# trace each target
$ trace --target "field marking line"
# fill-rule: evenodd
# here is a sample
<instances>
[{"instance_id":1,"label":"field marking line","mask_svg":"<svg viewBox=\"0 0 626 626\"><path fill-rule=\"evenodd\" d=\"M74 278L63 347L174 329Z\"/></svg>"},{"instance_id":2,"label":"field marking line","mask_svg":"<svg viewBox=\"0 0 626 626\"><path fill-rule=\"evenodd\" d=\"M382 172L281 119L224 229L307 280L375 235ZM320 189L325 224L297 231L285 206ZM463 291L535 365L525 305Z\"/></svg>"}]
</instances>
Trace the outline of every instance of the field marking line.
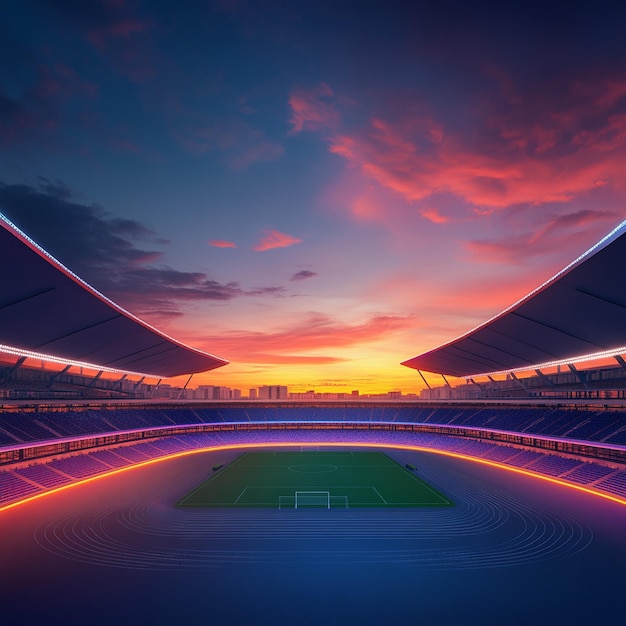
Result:
<instances>
[{"instance_id":1,"label":"field marking line","mask_svg":"<svg viewBox=\"0 0 626 626\"><path fill-rule=\"evenodd\" d=\"M217 479L221 474L223 472L213 472L209 477L179 501L176 505L189 506L194 506L192 505L184 505L185 501L189 500L210 483ZM221 469L224 470L231 468L245 456L249 453L245 452L237 456L234 460L225 462Z\"/></svg>"},{"instance_id":2,"label":"field marking line","mask_svg":"<svg viewBox=\"0 0 626 626\"><path fill-rule=\"evenodd\" d=\"M452 502L442 494L438 492L426 482L413 474L409 474L412 478L426 488L441 501L445 501L449 504L452 504Z\"/></svg>"},{"instance_id":3,"label":"field marking line","mask_svg":"<svg viewBox=\"0 0 626 626\"><path fill-rule=\"evenodd\" d=\"M380 450L376 450L375 453L384 458L385 462L385 463L380 466L400 465L399 463Z\"/></svg>"},{"instance_id":4,"label":"field marking line","mask_svg":"<svg viewBox=\"0 0 626 626\"><path fill-rule=\"evenodd\" d=\"M375 486L371 486L371 487L377 494L386 506L389 503L387 502L376 488Z\"/></svg>"},{"instance_id":5,"label":"field marking line","mask_svg":"<svg viewBox=\"0 0 626 626\"><path fill-rule=\"evenodd\" d=\"M414 474L410 473L411 478L422 486L426 488L430 493L438 498L440 502L444 502L451 505L452 503L447 497L435 490L435 488L430 486L427 482L422 479ZM401 468L403 467L399 462L380 451L375 451L380 455L381 455L391 461L391 465L389 467L393 466L397 466Z\"/></svg>"},{"instance_id":6,"label":"field marking line","mask_svg":"<svg viewBox=\"0 0 626 626\"><path fill-rule=\"evenodd\" d=\"M238 497L233 504L237 504L238 502L241 498L245 492L248 488L247 485L242 491Z\"/></svg>"}]
</instances>

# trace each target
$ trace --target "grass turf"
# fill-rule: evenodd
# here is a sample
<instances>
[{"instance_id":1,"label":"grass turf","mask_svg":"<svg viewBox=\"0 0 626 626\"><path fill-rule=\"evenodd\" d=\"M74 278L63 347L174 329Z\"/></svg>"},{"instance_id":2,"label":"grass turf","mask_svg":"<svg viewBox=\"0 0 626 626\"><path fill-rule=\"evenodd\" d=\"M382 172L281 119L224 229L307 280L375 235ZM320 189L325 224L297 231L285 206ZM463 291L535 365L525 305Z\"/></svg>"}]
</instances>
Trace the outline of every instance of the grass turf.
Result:
<instances>
[{"instance_id":1,"label":"grass turf","mask_svg":"<svg viewBox=\"0 0 626 626\"><path fill-rule=\"evenodd\" d=\"M296 508L296 492L323 492L318 495L302 493L298 496L298 508L313 507L328 508L329 499L332 508L375 507L435 507L452 506L452 502L409 470L379 451L326 451L282 451L278 452L247 452L214 474L180 501L177 506L190 507L247 507Z\"/></svg>"}]
</instances>

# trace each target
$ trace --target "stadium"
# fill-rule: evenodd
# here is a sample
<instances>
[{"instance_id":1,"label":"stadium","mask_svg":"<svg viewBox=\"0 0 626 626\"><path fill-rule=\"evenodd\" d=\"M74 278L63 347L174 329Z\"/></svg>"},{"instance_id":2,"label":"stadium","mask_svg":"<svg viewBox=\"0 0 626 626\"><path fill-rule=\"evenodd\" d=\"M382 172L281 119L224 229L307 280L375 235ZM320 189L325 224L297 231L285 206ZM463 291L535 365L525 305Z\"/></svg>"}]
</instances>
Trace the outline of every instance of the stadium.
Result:
<instances>
[{"instance_id":1,"label":"stadium","mask_svg":"<svg viewBox=\"0 0 626 626\"><path fill-rule=\"evenodd\" d=\"M623 406L626 339L623 290L613 271L626 260L626 225L622 225L546 283L496 317L458 339L402 363L414 369L443 375L466 379L455 399L424 398L410 402L374 401L329 402L251 401L227 402L135 400L120 393L78 398L76 388L93 391L107 372L117 381L189 374L227 365L227 360L186 346L141 321L89 286L4 218L0 229L2 266L16 269L2 287L3 402L0 417L0 552L3 613L7 623L198 623L287 624L405 623L450 624L606 623L623 612L621 592L626 554L626 420ZM73 388L58 385L71 368L92 368L97 374L76 376ZM57 369L44 380L28 360L56 364ZM614 363L586 370L579 364L599 357ZM530 379L515 375L533 369Z\"/></svg>"}]
</instances>

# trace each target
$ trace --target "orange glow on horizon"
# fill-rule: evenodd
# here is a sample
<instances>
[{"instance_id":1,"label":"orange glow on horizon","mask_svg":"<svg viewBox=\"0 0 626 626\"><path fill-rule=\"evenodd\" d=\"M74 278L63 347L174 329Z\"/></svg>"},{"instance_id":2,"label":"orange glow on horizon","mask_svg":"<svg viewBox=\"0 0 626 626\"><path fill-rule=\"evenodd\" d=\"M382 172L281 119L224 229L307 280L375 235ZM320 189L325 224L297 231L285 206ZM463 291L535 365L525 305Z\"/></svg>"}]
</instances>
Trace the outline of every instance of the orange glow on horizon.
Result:
<instances>
[{"instance_id":1,"label":"orange glow on horizon","mask_svg":"<svg viewBox=\"0 0 626 626\"><path fill-rule=\"evenodd\" d=\"M500 469L576 490L626 506L626 499L538 473L463 454L421 446L404 444L392 444L381 442L357 442L348 444L337 442L315 441L306 441L302 442L276 443L258 443L226 444L185 451L149 460L84 479L27 497L0 507L0 513L28 503L63 491L125 472L176 458L207 452L256 448L293 448L322 446L326 447L375 448L385 448L414 451L425 452L468 461Z\"/></svg>"}]
</instances>

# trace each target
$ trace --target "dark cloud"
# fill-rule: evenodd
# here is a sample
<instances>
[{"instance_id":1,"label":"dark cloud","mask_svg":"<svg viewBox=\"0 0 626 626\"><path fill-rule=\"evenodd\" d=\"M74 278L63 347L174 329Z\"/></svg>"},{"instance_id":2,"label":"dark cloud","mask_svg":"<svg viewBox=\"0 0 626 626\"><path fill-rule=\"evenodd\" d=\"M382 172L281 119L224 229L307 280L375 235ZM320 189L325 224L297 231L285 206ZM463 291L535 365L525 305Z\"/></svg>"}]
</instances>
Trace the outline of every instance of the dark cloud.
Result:
<instances>
[{"instance_id":1,"label":"dark cloud","mask_svg":"<svg viewBox=\"0 0 626 626\"><path fill-rule=\"evenodd\" d=\"M59 182L42 179L39 189L24 184L0 185L0 208L14 223L37 241L53 255L71 268L97 279L106 278L108 272L119 266L127 266L156 260L162 254L158 251L142 249L135 246L133 239L148 239L154 234L148 228L133 220L113 218L97 205L88 205L77 202L68 188Z\"/></svg>"},{"instance_id":2,"label":"dark cloud","mask_svg":"<svg viewBox=\"0 0 626 626\"><path fill-rule=\"evenodd\" d=\"M166 295L176 300L208 300L227 301L244 294L238 283L234 282L223 284L207 278L206 274L199 272L183 272L167 267L141 267L134 269L124 270L116 274L110 282L110 290L116 293L125 294L133 294L138 297L155 294Z\"/></svg>"},{"instance_id":3,"label":"dark cloud","mask_svg":"<svg viewBox=\"0 0 626 626\"><path fill-rule=\"evenodd\" d=\"M581 210L575 212L547 217L543 226L535 226L533 230L529 230L494 239L473 240L466 242L465 247L475 258L485 262L495 262L520 263L533 256L550 254L556 250L567 249L583 249L584 242L590 229L596 229L602 232L605 228L607 223L614 225L620 216L617 212L601 210Z\"/></svg>"},{"instance_id":4,"label":"dark cloud","mask_svg":"<svg viewBox=\"0 0 626 626\"><path fill-rule=\"evenodd\" d=\"M74 24L79 27L90 30L103 29L112 29L115 25L123 20L124 4L107 2L104 0L91 0L89 3L82 0L39 0L39 4L48 8L53 12L69 22Z\"/></svg>"},{"instance_id":5,"label":"dark cloud","mask_svg":"<svg viewBox=\"0 0 626 626\"><path fill-rule=\"evenodd\" d=\"M225 118L216 123L200 126L188 127L173 133L175 139L186 151L198 156L211 152L216 152L229 167L236 170L242 170L255 163L275 160L283 155L284 149L281 144L268 138L263 131L242 120L234 118Z\"/></svg>"},{"instance_id":6,"label":"dark cloud","mask_svg":"<svg viewBox=\"0 0 626 626\"><path fill-rule=\"evenodd\" d=\"M46 7L52 15L71 25L101 53L109 60L116 71L133 81L142 82L156 75L159 63L163 61L154 46L151 35L157 28L154 20L139 13L136 9L138 3L114 2L103 0L92 0L85 2L78 0L40 0L40 4Z\"/></svg>"},{"instance_id":7,"label":"dark cloud","mask_svg":"<svg viewBox=\"0 0 626 626\"><path fill-rule=\"evenodd\" d=\"M222 283L209 277L204 272L185 272L163 265L155 265L162 259L162 252L139 242L162 245L168 242L157 237L152 230L136 220L114 217L96 205L87 205L77 201L68 187L57 181L42 179L38 188L25 185L9 185L0 183L0 210L13 222L55 257L100 291L134 312L163 318L180 315L177 303L195 300L223 302L242 296L278 296L283 292L283 287L261 287L245 290L236 282Z\"/></svg>"},{"instance_id":8,"label":"dark cloud","mask_svg":"<svg viewBox=\"0 0 626 626\"><path fill-rule=\"evenodd\" d=\"M13 121L19 116L20 110L20 106L13 100L9 98L2 94L0 94L0 119L4 120Z\"/></svg>"},{"instance_id":9,"label":"dark cloud","mask_svg":"<svg viewBox=\"0 0 626 626\"><path fill-rule=\"evenodd\" d=\"M283 287L256 287L249 290L245 292L245 295L254 296L270 296L279 297L285 295L285 291Z\"/></svg>"},{"instance_id":10,"label":"dark cloud","mask_svg":"<svg viewBox=\"0 0 626 626\"><path fill-rule=\"evenodd\" d=\"M318 275L317 273L309 270L302 270L297 272L291 276L290 281L300 281L312 278Z\"/></svg>"},{"instance_id":11,"label":"dark cloud","mask_svg":"<svg viewBox=\"0 0 626 626\"><path fill-rule=\"evenodd\" d=\"M24 64L24 79L17 84L13 81L8 81L5 87L0 76L0 144L8 145L28 141L45 144L53 133L61 129L68 119L73 120L72 107L77 102L87 106L99 96L99 88L97 84L82 79L73 68L62 63L52 65L34 64L28 65Z\"/></svg>"}]
</instances>

